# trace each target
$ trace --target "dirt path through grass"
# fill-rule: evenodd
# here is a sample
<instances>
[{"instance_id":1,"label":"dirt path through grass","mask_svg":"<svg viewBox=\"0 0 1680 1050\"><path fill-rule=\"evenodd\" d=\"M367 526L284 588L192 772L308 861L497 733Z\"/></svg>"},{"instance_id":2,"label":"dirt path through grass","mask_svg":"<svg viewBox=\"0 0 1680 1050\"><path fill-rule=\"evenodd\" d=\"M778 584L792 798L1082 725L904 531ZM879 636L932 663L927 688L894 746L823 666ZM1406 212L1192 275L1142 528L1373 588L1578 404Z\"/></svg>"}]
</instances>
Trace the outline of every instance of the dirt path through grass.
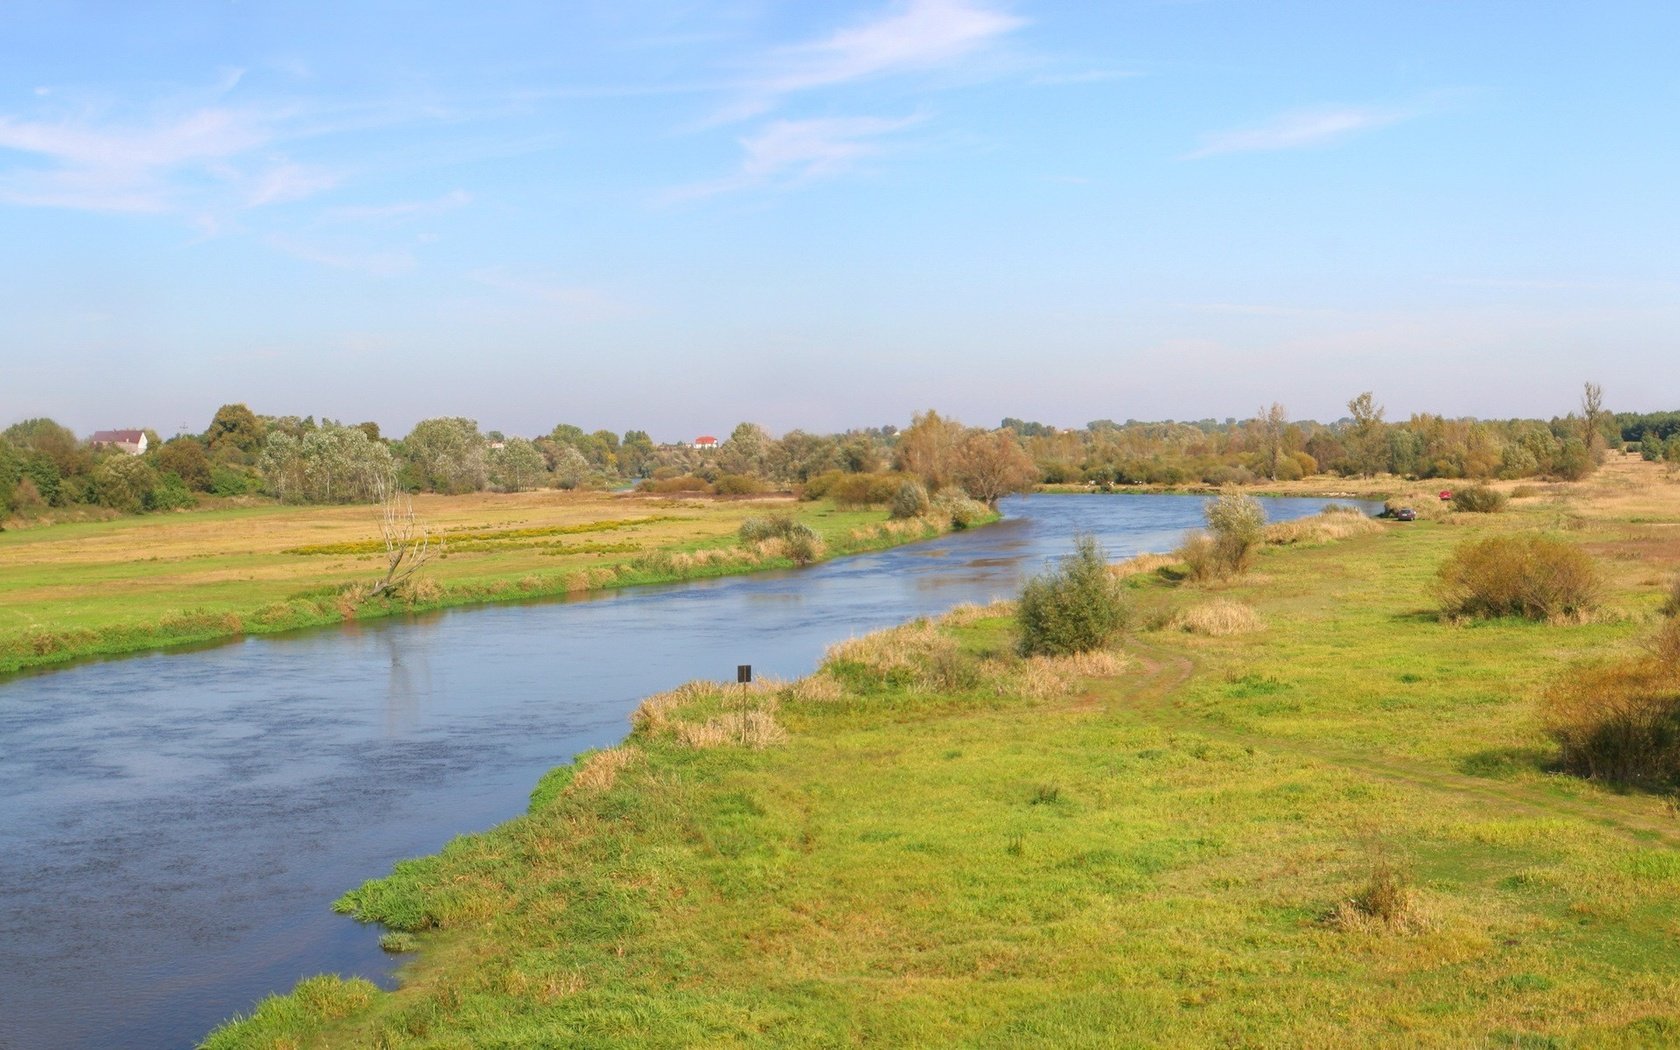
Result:
<instances>
[{"instance_id":1,"label":"dirt path through grass","mask_svg":"<svg viewBox=\"0 0 1680 1050\"><path fill-rule=\"evenodd\" d=\"M1368 751L1235 729L1185 711L1175 700L1175 694L1197 671L1196 663L1188 656L1134 640L1126 648L1138 659L1143 677L1127 676L1100 683L1097 688L1113 709L1120 709L1158 726L1205 736L1222 742L1297 755L1365 774L1382 781L1469 801L1493 803L1508 815L1564 817L1590 824L1638 844L1680 846L1680 828L1674 819L1634 811L1633 807L1645 799L1600 792L1585 800L1554 795L1549 787L1471 776L1424 762L1374 755Z\"/></svg>"}]
</instances>

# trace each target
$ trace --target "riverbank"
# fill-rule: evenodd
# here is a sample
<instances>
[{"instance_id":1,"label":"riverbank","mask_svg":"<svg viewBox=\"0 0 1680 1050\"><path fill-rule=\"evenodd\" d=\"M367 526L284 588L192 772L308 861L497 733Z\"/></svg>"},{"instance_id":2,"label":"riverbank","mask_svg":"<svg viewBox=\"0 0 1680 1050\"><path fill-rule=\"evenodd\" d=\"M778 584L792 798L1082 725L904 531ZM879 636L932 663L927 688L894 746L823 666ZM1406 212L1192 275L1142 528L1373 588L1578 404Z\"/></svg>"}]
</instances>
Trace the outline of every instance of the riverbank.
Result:
<instances>
[{"instance_id":1,"label":"riverbank","mask_svg":"<svg viewBox=\"0 0 1680 1050\"><path fill-rule=\"evenodd\" d=\"M839 646L812 679L747 692L702 683L644 703L630 741L550 774L534 791L529 813L348 893L340 907L403 934L392 947L420 946L395 993L355 980L315 978L211 1038L210 1046L838 1044L861 1037L888 1045L1382 1045L1647 1045L1680 1039L1675 914L1680 914L1680 826L1667 799L1557 777L1534 710L1537 693L1578 657L1634 650L1652 624L1668 574L1680 567L1680 485L1621 463L1570 492L1515 499L1505 514L1445 516L1331 542L1272 545L1243 580L1195 587L1157 570L1130 575L1138 629L1119 653L1074 665L1019 660L1005 607L979 608ZM1517 531L1548 531L1586 548L1607 575L1605 609L1588 623L1453 625L1434 614L1434 569L1463 540ZM1394 920L1372 918L1370 895L1387 886Z\"/></svg>"},{"instance_id":2,"label":"riverbank","mask_svg":"<svg viewBox=\"0 0 1680 1050\"><path fill-rule=\"evenodd\" d=\"M551 492L416 497L416 514L436 538L433 556L414 585L397 596L368 597L385 564L374 508L266 506L56 525L0 535L0 674L99 656L109 656L492 602L529 600L796 566L785 545L740 542L737 530L748 517L790 514L821 537L819 560L886 548L947 533L951 523L927 518L892 522L883 510L842 509L827 501L798 502L788 498L702 500Z\"/></svg>"}]
</instances>

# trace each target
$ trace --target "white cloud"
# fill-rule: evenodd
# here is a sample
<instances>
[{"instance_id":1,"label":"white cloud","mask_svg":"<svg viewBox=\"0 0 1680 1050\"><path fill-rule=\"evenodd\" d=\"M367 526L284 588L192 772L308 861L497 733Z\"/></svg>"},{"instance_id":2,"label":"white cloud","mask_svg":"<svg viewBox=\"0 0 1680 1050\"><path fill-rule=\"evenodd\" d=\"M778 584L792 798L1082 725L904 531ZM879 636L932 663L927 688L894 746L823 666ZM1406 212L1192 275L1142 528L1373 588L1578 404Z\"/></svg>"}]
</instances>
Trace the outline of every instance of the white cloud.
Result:
<instances>
[{"instance_id":1,"label":"white cloud","mask_svg":"<svg viewBox=\"0 0 1680 1050\"><path fill-rule=\"evenodd\" d=\"M1211 133L1203 136L1201 146L1186 155L1186 159L1197 159L1231 153L1296 149L1326 144L1357 133L1393 124L1419 115L1416 109L1381 108L1348 106L1319 108L1282 114L1262 124L1247 128Z\"/></svg>"},{"instance_id":2,"label":"white cloud","mask_svg":"<svg viewBox=\"0 0 1680 1050\"><path fill-rule=\"evenodd\" d=\"M248 207L301 199L337 184L336 174L296 164L283 157L251 158L277 141L279 115L221 107L204 107L145 124L98 123L85 118L53 122L0 116L0 150L24 155L24 161L0 169L0 202L107 212L198 212L229 201Z\"/></svg>"},{"instance_id":3,"label":"white cloud","mask_svg":"<svg viewBox=\"0 0 1680 1050\"><path fill-rule=\"evenodd\" d=\"M902 118L846 117L772 121L757 132L738 139L744 153L737 173L724 179L678 189L667 196L671 200L691 199L757 187L792 185L831 176L853 169L861 159L880 154L885 147L879 140L922 122L920 115Z\"/></svg>"},{"instance_id":4,"label":"white cloud","mask_svg":"<svg viewBox=\"0 0 1680 1050\"><path fill-rule=\"evenodd\" d=\"M909 0L892 13L836 32L820 40L781 48L770 55L761 73L752 81L748 94L718 117L722 123L740 120L772 110L787 95L876 77L938 69L975 54L1003 36L1025 25L1025 20L970 0Z\"/></svg>"}]
</instances>

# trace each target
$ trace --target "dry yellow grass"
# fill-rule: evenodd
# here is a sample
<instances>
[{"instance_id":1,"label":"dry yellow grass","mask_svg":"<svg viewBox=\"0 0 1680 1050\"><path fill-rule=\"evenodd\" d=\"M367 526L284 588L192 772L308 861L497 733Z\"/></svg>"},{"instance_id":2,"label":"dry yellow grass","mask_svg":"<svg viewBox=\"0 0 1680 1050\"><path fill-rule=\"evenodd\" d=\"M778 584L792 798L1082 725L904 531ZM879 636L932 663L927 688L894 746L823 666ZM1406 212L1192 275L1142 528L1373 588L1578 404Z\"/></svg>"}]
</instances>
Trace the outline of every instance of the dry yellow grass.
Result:
<instances>
[{"instance_id":1,"label":"dry yellow grass","mask_svg":"<svg viewBox=\"0 0 1680 1050\"><path fill-rule=\"evenodd\" d=\"M642 755L637 749L626 745L596 752L590 756L577 771L567 787L567 794L598 793L610 789L620 772L637 761Z\"/></svg>"},{"instance_id":2,"label":"dry yellow grass","mask_svg":"<svg viewBox=\"0 0 1680 1050\"><path fill-rule=\"evenodd\" d=\"M1373 534L1383 530L1383 524L1357 511L1328 511L1302 519L1268 525L1265 530L1265 542L1271 545L1314 544L1331 542L1356 536Z\"/></svg>"},{"instance_id":3,"label":"dry yellow grass","mask_svg":"<svg viewBox=\"0 0 1680 1050\"><path fill-rule=\"evenodd\" d=\"M1219 637L1250 633L1264 629L1265 624L1252 608L1242 603L1227 598L1217 598L1178 612L1169 623L1171 627L1188 633Z\"/></svg>"},{"instance_id":4,"label":"dry yellow grass","mask_svg":"<svg viewBox=\"0 0 1680 1050\"><path fill-rule=\"evenodd\" d=\"M1121 562L1109 565L1109 572L1120 579L1142 574L1156 572L1163 568L1178 564L1178 560L1170 555L1154 553L1143 553Z\"/></svg>"}]
</instances>

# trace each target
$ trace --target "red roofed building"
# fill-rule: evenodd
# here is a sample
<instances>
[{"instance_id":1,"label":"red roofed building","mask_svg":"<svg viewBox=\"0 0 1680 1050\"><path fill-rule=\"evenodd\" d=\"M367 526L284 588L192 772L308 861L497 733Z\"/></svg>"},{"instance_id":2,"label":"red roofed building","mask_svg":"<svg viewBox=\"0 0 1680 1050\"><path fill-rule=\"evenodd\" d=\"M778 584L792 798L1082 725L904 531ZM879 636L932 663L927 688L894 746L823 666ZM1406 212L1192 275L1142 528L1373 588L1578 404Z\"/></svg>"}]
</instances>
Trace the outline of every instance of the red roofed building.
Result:
<instances>
[{"instance_id":1,"label":"red roofed building","mask_svg":"<svg viewBox=\"0 0 1680 1050\"><path fill-rule=\"evenodd\" d=\"M719 442L715 436L707 435L703 435L694 439L692 448L696 450L704 450L708 451L717 449Z\"/></svg>"},{"instance_id":2,"label":"red roofed building","mask_svg":"<svg viewBox=\"0 0 1680 1050\"><path fill-rule=\"evenodd\" d=\"M129 430L104 430L96 432L88 439L90 444L95 447L115 447L132 455L142 455L148 448L148 438L142 430L133 429Z\"/></svg>"}]
</instances>

